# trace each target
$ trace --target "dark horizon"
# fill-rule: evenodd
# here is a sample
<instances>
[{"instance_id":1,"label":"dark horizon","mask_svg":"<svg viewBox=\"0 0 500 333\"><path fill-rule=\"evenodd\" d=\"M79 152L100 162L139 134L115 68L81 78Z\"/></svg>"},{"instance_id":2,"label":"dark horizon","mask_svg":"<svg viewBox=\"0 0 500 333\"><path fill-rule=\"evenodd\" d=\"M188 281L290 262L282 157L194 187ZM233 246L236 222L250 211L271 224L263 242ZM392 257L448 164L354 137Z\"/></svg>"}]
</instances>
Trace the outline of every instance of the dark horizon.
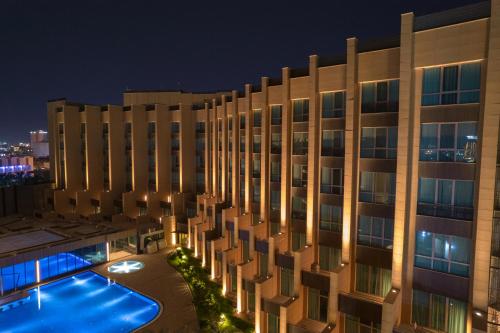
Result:
<instances>
[{"instance_id":1,"label":"dark horizon","mask_svg":"<svg viewBox=\"0 0 500 333\"><path fill-rule=\"evenodd\" d=\"M417 16L479 2L472 0L446 0L438 2L429 0L391 1L365 4L362 13L358 3L327 2L313 7L295 4L254 2L251 6L238 7L233 3L174 3L154 1L135 6L137 2L128 0L117 3L89 1L70 8L65 1L53 1L47 4L33 1L22 2L8 0L0 3L0 26L4 32L0 37L4 50L1 54L0 108L3 112L0 127L0 140L12 143L28 140L30 130L46 129L46 100L64 97L72 101L93 104L121 104L121 93L128 89L164 89L194 91L205 91L242 89L244 84L258 82L261 76L279 76L282 67L303 67L307 65L307 57L312 54L328 55L345 53L346 38L355 36L362 40L389 37L399 34L400 14L413 11Z\"/></svg>"}]
</instances>

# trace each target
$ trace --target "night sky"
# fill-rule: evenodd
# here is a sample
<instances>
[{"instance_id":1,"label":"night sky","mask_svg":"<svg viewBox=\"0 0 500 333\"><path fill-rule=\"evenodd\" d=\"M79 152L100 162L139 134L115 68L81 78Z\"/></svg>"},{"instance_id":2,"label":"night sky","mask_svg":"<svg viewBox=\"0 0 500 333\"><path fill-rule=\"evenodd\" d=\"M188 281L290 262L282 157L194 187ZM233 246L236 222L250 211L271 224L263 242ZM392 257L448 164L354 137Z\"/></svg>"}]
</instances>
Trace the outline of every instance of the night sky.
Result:
<instances>
[{"instance_id":1,"label":"night sky","mask_svg":"<svg viewBox=\"0 0 500 333\"><path fill-rule=\"evenodd\" d=\"M418 15L478 2L473 0L451 0L321 1L198 1L110 1L39 1L2 0L0 5L0 140L12 142L28 140L28 131L35 129L46 129L46 100L65 97L72 101L96 104L121 104L121 92L127 89L181 89L189 91L203 91L241 89L244 83L258 82L261 76L279 76L282 67L305 67L310 54L336 55L345 53L345 39L354 36L362 40L399 35L400 13L412 11Z\"/></svg>"}]
</instances>

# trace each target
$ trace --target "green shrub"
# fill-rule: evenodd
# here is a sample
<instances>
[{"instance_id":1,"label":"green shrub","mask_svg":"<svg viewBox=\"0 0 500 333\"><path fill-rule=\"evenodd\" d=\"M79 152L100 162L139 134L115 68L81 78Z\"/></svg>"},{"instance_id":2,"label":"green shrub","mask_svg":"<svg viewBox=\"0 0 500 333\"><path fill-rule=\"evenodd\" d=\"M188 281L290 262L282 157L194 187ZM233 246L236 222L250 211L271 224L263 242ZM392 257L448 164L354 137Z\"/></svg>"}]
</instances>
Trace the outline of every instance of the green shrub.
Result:
<instances>
[{"instance_id":1,"label":"green shrub","mask_svg":"<svg viewBox=\"0 0 500 333\"><path fill-rule=\"evenodd\" d=\"M193 300L202 332L240 332L249 333L254 332L254 328L252 324L240 318L234 316L234 309L231 303L227 298L223 297L221 288L218 284L211 280L208 271L201 266L201 261L193 256L191 250L184 248L179 248L168 256L168 261L183 277L190 287L193 296Z\"/></svg>"}]
</instances>

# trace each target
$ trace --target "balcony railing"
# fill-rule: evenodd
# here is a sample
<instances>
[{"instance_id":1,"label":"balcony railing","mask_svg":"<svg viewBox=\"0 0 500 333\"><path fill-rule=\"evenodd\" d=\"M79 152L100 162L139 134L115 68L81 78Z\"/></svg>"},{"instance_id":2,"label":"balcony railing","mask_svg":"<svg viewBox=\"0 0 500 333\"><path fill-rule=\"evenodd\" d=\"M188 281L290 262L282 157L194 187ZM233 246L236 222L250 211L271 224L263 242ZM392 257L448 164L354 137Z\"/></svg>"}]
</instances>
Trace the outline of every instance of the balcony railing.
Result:
<instances>
[{"instance_id":1,"label":"balcony railing","mask_svg":"<svg viewBox=\"0 0 500 333\"><path fill-rule=\"evenodd\" d=\"M390 193L367 192L361 192L360 190L359 197L359 201L364 202L383 204L391 205L394 204L395 199L395 195Z\"/></svg>"},{"instance_id":2,"label":"balcony railing","mask_svg":"<svg viewBox=\"0 0 500 333\"><path fill-rule=\"evenodd\" d=\"M292 186L295 187L306 187L307 185L307 179L292 179Z\"/></svg>"},{"instance_id":3,"label":"balcony railing","mask_svg":"<svg viewBox=\"0 0 500 333\"><path fill-rule=\"evenodd\" d=\"M342 195L343 193L343 186L328 184L321 184L320 187L320 191L321 193L330 194Z\"/></svg>"},{"instance_id":4,"label":"balcony railing","mask_svg":"<svg viewBox=\"0 0 500 333\"><path fill-rule=\"evenodd\" d=\"M420 215L430 216L463 220L472 221L473 219L474 209L471 207L461 207L449 205L432 204L418 203L417 210L417 214Z\"/></svg>"},{"instance_id":5,"label":"balcony railing","mask_svg":"<svg viewBox=\"0 0 500 333\"><path fill-rule=\"evenodd\" d=\"M342 157L344 156L344 148L332 147L322 147L321 156L325 156Z\"/></svg>"}]
</instances>

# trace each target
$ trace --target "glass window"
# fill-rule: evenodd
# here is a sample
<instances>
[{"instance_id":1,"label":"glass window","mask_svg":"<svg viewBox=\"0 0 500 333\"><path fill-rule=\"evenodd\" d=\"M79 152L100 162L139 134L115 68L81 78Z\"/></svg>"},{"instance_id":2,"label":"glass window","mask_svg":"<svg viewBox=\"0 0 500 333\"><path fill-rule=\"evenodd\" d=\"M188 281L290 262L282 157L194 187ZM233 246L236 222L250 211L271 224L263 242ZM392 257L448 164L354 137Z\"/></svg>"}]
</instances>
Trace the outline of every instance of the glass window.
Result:
<instances>
[{"instance_id":1,"label":"glass window","mask_svg":"<svg viewBox=\"0 0 500 333\"><path fill-rule=\"evenodd\" d=\"M260 203L260 185L256 184L254 184L253 187L253 203Z\"/></svg>"},{"instance_id":2,"label":"glass window","mask_svg":"<svg viewBox=\"0 0 500 333\"><path fill-rule=\"evenodd\" d=\"M260 159L253 159L252 162L253 167L252 174L253 178L260 178L261 174L261 163Z\"/></svg>"},{"instance_id":3,"label":"glass window","mask_svg":"<svg viewBox=\"0 0 500 333\"><path fill-rule=\"evenodd\" d=\"M282 119L282 105L271 105L271 125L281 125Z\"/></svg>"},{"instance_id":4,"label":"glass window","mask_svg":"<svg viewBox=\"0 0 500 333\"><path fill-rule=\"evenodd\" d=\"M338 168L321 167L321 177L320 192L322 193L342 195L343 193L343 186L342 169Z\"/></svg>"},{"instance_id":5,"label":"glass window","mask_svg":"<svg viewBox=\"0 0 500 333\"><path fill-rule=\"evenodd\" d=\"M281 199L281 195L279 190L271 190L271 210L278 211L280 210Z\"/></svg>"},{"instance_id":6,"label":"glass window","mask_svg":"<svg viewBox=\"0 0 500 333\"><path fill-rule=\"evenodd\" d=\"M344 117L345 113L345 91L341 91L337 92L329 92L321 94L322 98L322 118L335 118Z\"/></svg>"},{"instance_id":7,"label":"glass window","mask_svg":"<svg viewBox=\"0 0 500 333\"><path fill-rule=\"evenodd\" d=\"M261 123L262 121L261 116L262 112L261 109L257 109L253 110L253 126L256 127L261 127Z\"/></svg>"},{"instance_id":8,"label":"glass window","mask_svg":"<svg viewBox=\"0 0 500 333\"><path fill-rule=\"evenodd\" d=\"M469 181L445 179L423 178L419 178L419 188L417 214L424 215L451 218L466 220L473 220L474 181Z\"/></svg>"},{"instance_id":9,"label":"glass window","mask_svg":"<svg viewBox=\"0 0 500 333\"><path fill-rule=\"evenodd\" d=\"M271 133L271 153L274 154L281 154L281 133Z\"/></svg>"},{"instance_id":10,"label":"glass window","mask_svg":"<svg viewBox=\"0 0 500 333\"><path fill-rule=\"evenodd\" d=\"M293 251L297 251L302 248L306 245L306 234L304 233L296 232L292 232L292 249Z\"/></svg>"},{"instance_id":11,"label":"glass window","mask_svg":"<svg viewBox=\"0 0 500 333\"><path fill-rule=\"evenodd\" d=\"M341 264L341 249L336 248L323 245L319 244L319 261L320 269L328 271L332 271Z\"/></svg>"},{"instance_id":12,"label":"glass window","mask_svg":"<svg viewBox=\"0 0 500 333\"><path fill-rule=\"evenodd\" d=\"M253 135L253 153L261 153L261 135Z\"/></svg>"},{"instance_id":13,"label":"glass window","mask_svg":"<svg viewBox=\"0 0 500 333\"><path fill-rule=\"evenodd\" d=\"M280 269L280 289L281 295L290 297L294 296L294 277L293 270L288 268L282 267Z\"/></svg>"},{"instance_id":14,"label":"glass window","mask_svg":"<svg viewBox=\"0 0 500 333\"><path fill-rule=\"evenodd\" d=\"M421 124L421 131L420 154L420 160L425 161L446 161L469 162L475 162L477 134L476 131L476 122L465 122L461 123Z\"/></svg>"},{"instance_id":15,"label":"glass window","mask_svg":"<svg viewBox=\"0 0 500 333\"><path fill-rule=\"evenodd\" d=\"M343 207L320 203L320 229L323 230L333 231L338 233L342 232L342 208Z\"/></svg>"},{"instance_id":16,"label":"glass window","mask_svg":"<svg viewBox=\"0 0 500 333\"><path fill-rule=\"evenodd\" d=\"M271 182L281 182L281 162L279 161L271 161L271 170L270 178Z\"/></svg>"},{"instance_id":17,"label":"glass window","mask_svg":"<svg viewBox=\"0 0 500 333\"><path fill-rule=\"evenodd\" d=\"M428 68L424 69L423 76L422 105L426 106L430 105L451 104L478 103L480 99L480 84L481 66L480 62L476 62L467 64Z\"/></svg>"},{"instance_id":18,"label":"glass window","mask_svg":"<svg viewBox=\"0 0 500 333\"><path fill-rule=\"evenodd\" d=\"M385 297L389 291L391 287L391 270L384 269L379 267L366 265L358 263L356 263L356 291L374 295L381 297Z\"/></svg>"},{"instance_id":19,"label":"glass window","mask_svg":"<svg viewBox=\"0 0 500 333\"><path fill-rule=\"evenodd\" d=\"M412 306L412 322L416 322L418 326L426 327L435 330L452 333L466 333L467 309L467 304L451 298L414 289L413 291Z\"/></svg>"},{"instance_id":20,"label":"glass window","mask_svg":"<svg viewBox=\"0 0 500 333\"><path fill-rule=\"evenodd\" d=\"M397 127L363 127L361 137L361 158L371 158L394 159L396 158L397 146Z\"/></svg>"},{"instance_id":21,"label":"glass window","mask_svg":"<svg viewBox=\"0 0 500 333\"><path fill-rule=\"evenodd\" d=\"M307 122L309 117L308 118L309 112L309 100L307 99L299 99L297 100L293 100L292 102L293 114L293 122Z\"/></svg>"},{"instance_id":22,"label":"glass window","mask_svg":"<svg viewBox=\"0 0 500 333\"><path fill-rule=\"evenodd\" d=\"M371 216L359 215L358 232L358 236L357 243L361 245L390 249L392 249L393 241L393 231L394 223L393 219L376 217Z\"/></svg>"},{"instance_id":23,"label":"glass window","mask_svg":"<svg viewBox=\"0 0 500 333\"><path fill-rule=\"evenodd\" d=\"M452 274L467 277L469 276L470 248L470 239L454 236L431 233L426 231L419 231L416 235L415 258L415 266L418 267Z\"/></svg>"},{"instance_id":24,"label":"glass window","mask_svg":"<svg viewBox=\"0 0 500 333\"><path fill-rule=\"evenodd\" d=\"M269 313L267 313L267 332L270 333L279 333L280 331L280 321L279 316Z\"/></svg>"},{"instance_id":25,"label":"glass window","mask_svg":"<svg viewBox=\"0 0 500 333\"><path fill-rule=\"evenodd\" d=\"M389 81L382 81L378 82L362 83L361 87L362 95L362 113L396 112L398 111L399 103L399 80L391 80Z\"/></svg>"},{"instance_id":26,"label":"glass window","mask_svg":"<svg viewBox=\"0 0 500 333\"><path fill-rule=\"evenodd\" d=\"M344 131L340 130L322 130L322 156L336 156L340 157L344 156Z\"/></svg>"},{"instance_id":27,"label":"glass window","mask_svg":"<svg viewBox=\"0 0 500 333\"><path fill-rule=\"evenodd\" d=\"M372 172L361 172L359 200L363 202L369 202L387 204L394 204L395 192L395 184L396 178L394 173Z\"/></svg>"},{"instance_id":28,"label":"glass window","mask_svg":"<svg viewBox=\"0 0 500 333\"><path fill-rule=\"evenodd\" d=\"M267 276L268 272L268 254L266 253L261 252L257 252L258 256L258 260L259 264L258 269L259 267L259 275L260 277L264 277Z\"/></svg>"},{"instance_id":29,"label":"glass window","mask_svg":"<svg viewBox=\"0 0 500 333\"><path fill-rule=\"evenodd\" d=\"M305 198L298 196L292 196L292 218L305 220L306 216L307 202Z\"/></svg>"},{"instance_id":30,"label":"glass window","mask_svg":"<svg viewBox=\"0 0 500 333\"><path fill-rule=\"evenodd\" d=\"M314 320L323 322L327 323L328 307L328 293L322 290L312 288L308 288L308 318Z\"/></svg>"},{"instance_id":31,"label":"glass window","mask_svg":"<svg viewBox=\"0 0 500 333\"><path fill-rule=\"evenodd\" d=\"M308 151L308 133L306 132L294 132L293 135L293 155L306 155Z\"/></svg>"},{"instance_id":32,"label":"glass window","mask_svg":"<svg viewBox=\"0 0 500 333\"><path fill-rule=\"evenodd\" d=\"M303 187L307 186L307 165L296 164L292 164L292 186L295 187Z\"/></svg>"}]
</instances>

